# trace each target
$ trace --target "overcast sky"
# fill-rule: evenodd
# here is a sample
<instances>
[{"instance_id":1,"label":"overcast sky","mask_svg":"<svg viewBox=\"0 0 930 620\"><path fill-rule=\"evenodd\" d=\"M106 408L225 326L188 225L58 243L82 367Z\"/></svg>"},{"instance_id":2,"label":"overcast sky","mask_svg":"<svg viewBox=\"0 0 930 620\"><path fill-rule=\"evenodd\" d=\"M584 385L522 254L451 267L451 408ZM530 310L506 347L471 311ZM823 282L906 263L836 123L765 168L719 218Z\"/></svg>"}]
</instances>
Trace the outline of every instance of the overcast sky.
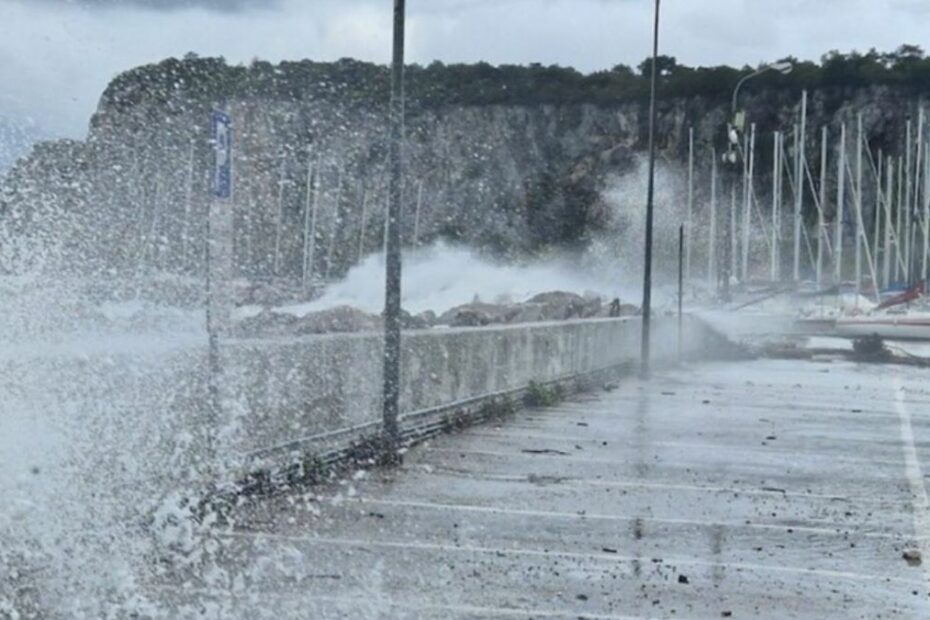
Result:
<instances>
[{"instance_id":1,"label":"overcast sky","mask_svg":"<svg viewBox=\"0 0 930 620\"><path fill-rule=\"evenodd\" d=\"M193 51L203 55L223 55L231 62L247 62L255 57L271 60L311 58L325 61L347 56L386 63L390 56L390 22L393 0L0 0L0 117L15 121L29 118L47 134L82 137L101 91L113 76L124 69ZM635 65L649 53L652 0L408 0L408 60L425 64L437 58L445 62L556 63L590 71L623 63ZM829 49L893 49L902 43L924 44L930 17L930 0L663 0L661 51L691 65L753 64L789 55L815 59Z\"/></svg>"}]
</instances>

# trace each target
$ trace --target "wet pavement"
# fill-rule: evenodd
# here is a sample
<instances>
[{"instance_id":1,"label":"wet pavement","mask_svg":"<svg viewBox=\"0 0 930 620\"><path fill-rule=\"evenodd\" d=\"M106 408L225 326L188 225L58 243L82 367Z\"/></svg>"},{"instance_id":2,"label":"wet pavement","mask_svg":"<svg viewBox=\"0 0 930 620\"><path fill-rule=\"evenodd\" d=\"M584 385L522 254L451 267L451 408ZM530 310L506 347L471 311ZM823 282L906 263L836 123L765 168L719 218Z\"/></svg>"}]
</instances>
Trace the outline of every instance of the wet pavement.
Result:
<instances>
[{"instance_id":1,"label":"wet pavement","mask_svg":"<svg viewBox=\"0 0 930 620\"><path fill-rule=\"evenodd\" d=\"M612 391L589 394L551 408L523 411L505 421L437 438L408 452L404 467L390 472L362 472L327 489L266 500L243 511L237 532L228 537L232 589L221 598L229 615L259 618L930 618L930 518L923 466L930 458L930 375L918 369L836 363L759 361L708 365L659 373L650 383L628 378Z\"/></svg>"}]
</instances>

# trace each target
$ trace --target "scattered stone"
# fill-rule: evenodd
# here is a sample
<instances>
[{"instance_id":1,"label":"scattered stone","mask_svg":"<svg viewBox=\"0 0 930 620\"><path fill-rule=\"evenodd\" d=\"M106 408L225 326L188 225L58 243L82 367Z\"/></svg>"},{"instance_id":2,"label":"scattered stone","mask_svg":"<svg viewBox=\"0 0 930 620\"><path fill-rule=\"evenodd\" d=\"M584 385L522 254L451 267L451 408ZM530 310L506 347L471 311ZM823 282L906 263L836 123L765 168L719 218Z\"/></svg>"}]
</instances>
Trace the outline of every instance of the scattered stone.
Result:
<instances>
[{"instance_id":1,"label":"scattered stone","mask_svg":"<svg viewBox=\"0 0 930 620\"><path fill-rule=\"evenodd\" d=\"M546 486L552 484L559 484L564 482L566 478L555 476L551 476L532 474L527 475L527 482L541 486Z\"/></svg>"},{"instance_id":2,"label":"scattered stone","mask_svg":"<svg viewBox=\"0 0 930 620\"><path fill-rule=\"evenodd\" d=\"M762 491L768 492L772 492L777 493L786 494L786 490L781 488L773 487L762 487Z\"/></svg>"},{"instance_id":3,"label":"scattered stone","mask_svg":"<svg viewBox=\"0 0 930 620\"><path fill-rule=\"evenodd\" d=\"M688 584L690 583L689 579L686 575L680 574L678 576L678 583L681 584Z\"/></svg>"},{"instance_id":4,"label":"scattered stone","mask_svg":"<svg viewBox=\"0 0 930 620\"><path fill-rule=\"evenodd\" d=\"M922 563L922 556L919 550L913 549L908 549L903 552L902 556L905 561L911 566L920 566Z\"/></svg>"}]
</instances>

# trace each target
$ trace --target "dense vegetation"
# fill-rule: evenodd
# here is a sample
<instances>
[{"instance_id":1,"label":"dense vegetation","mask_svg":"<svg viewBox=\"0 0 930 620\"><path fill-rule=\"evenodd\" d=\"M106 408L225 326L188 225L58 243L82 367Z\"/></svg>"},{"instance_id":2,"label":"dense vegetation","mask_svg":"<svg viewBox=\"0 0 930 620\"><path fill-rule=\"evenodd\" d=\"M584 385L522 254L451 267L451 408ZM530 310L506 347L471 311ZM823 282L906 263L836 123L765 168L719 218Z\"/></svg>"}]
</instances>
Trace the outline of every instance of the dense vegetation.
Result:
<instances>
[{"instance_id":1,"label":"dense vegetation","mask_svg":"<svg viewBox=\"0 0 930 620\"><path fill-rule=\"evenodd\" d=\"M228 65L223 58L202 58L190 53L182 59L171 59L125 72L116 78L104 92L104 102L112 106L130 106L143 101L170 104L179 90L198 100L221 101L228 98L248 96L299 99L307 97L366 102L387 100L390 78L386 66L346 59L331 63L309 61L285 62L275 65L258 59L247 65ZM651 58L635 69L620 64L610 70L584 74L570 68L537 64L493 66L487 63L411 65L407 73L408 95L411 106L432 107L446 105L537 104L591 103L605 105L647 97ZM832 51L824 55L819 63L787 58L795 66L789 75L768 71L747 85L747 90L785 89L799 92L803 89L858 87L869 85L892 85L916 92L930 91L930 60L919 46L903 45L891 54L872 50L865 53ZM674 57L659 56L659 95L665 97L701 97L724 100L740 76L750 71L751 67L691 67L678 63Z\"/></svg>"}]
</instances>

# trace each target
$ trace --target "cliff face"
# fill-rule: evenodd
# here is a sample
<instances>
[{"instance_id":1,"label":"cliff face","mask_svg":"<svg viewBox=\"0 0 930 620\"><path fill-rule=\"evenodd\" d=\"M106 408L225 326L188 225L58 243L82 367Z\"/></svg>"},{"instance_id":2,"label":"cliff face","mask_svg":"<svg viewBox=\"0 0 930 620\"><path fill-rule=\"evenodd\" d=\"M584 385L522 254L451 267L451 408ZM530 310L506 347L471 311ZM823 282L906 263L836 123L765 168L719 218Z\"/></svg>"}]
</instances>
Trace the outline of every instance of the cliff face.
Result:
<instances>
[{"instance_id":1,"label":"cliff face","mask_svg":"<svg viewBox=\"0 0 930 620\"><path fill-rule=\"evenodd\" d=\"M12 241L1 254L8 270L24 257L35 258L37 247L49 248L60 264L107 271L200 273L202 263L211 160L208 120L219 95L160 75L153 81L119 78L105 92L86 141L43 143L10 171L0 196L0 211ZM611 226L616 214L603 195L608 183L625 190L615 179L634 170L635 154L645 149L647 110L645 101L625 101L612 106L583 103L504 104L422 103L414 90L408 99L403 235L407 246L443 237L502 252L527 253L549 246L570 247L586 244L592 235ZM309 253L314 277L338 276L363 255L381 249L386 200L386 105L372 95L340 96L338 89L322 91L319 82L277 84L274 90L240 85L222 95L234 124L234 174L235 254L238 273L249 278L298 277ZM835 137L841 122L853 123L861 111L873 146L891 150L902 141L904 112L917 110L915 97L886 87L846 91L832 90L810 94L808 154L813 169L819 158L819 127L826 124ZM662 164L677 170L686 162L688 127L695 130L699 204L709 188L710 147L721 138L730 107L726 99L695 98L661 101L657 138ZM789 129L797 115L797 92L748 93L742 100L758 128L758 194L766 194L765 172L770 168L772 129ZM165 68L134 70L136 78Z\"/></svg>"}]
</instances>

